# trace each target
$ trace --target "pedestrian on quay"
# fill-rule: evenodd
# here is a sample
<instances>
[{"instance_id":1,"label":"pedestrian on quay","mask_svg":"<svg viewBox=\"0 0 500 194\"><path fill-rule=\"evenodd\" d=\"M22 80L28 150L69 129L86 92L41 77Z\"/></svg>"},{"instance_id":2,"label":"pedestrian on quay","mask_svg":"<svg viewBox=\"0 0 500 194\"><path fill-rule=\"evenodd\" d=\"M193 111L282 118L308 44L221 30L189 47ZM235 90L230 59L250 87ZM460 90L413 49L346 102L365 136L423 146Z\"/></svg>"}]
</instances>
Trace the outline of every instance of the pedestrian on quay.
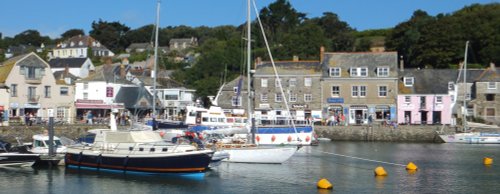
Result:
<instances>
[{"instance_id":1,"label":"pedestrian on quay","mask_svg":"<svg viewBox=\"0 0 500 194\"><path fill-rule=\"evenodd\" d=\"M87 116L87 121L88 125L93 125L93 115L91 111L88 111Z\"/></svg>"}]
</instances>

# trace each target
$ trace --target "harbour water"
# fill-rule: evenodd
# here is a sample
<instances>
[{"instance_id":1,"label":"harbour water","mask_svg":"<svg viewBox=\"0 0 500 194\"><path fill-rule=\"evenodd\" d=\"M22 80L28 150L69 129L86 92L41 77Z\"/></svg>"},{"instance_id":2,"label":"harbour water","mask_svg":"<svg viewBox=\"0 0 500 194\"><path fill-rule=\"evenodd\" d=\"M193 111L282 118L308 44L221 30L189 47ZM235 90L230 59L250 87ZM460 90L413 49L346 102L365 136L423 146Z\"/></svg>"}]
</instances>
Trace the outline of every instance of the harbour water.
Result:
<instances>
[{"instance_id":1,"label":"harbour water","mask_svg":"<svg viewBox=\"0 0 500 194\"><path fill-rule=\"evenodd\" d=\"M304 147L288 161L281 165L224 163L216 169L208 171L203 178L152 175L148 176L69 169L63 167L47 168L0 168L0 193L72 193L199 193L500 193L500 145L439 144L425 143L392 143L370 142L323 142L318 146ZM326 178L334 185L332 190L318 190L315 185L320 178ZM373 170L379 165L383 166L388 173L388 177L375 177ZM411 173L407 172L404 166L411 161L419 167L418 171ZM483 165L483 157L491 157L495 160L492 166ZM381 161L386 163L374 162Z\"/></svg>"}]
</instances>

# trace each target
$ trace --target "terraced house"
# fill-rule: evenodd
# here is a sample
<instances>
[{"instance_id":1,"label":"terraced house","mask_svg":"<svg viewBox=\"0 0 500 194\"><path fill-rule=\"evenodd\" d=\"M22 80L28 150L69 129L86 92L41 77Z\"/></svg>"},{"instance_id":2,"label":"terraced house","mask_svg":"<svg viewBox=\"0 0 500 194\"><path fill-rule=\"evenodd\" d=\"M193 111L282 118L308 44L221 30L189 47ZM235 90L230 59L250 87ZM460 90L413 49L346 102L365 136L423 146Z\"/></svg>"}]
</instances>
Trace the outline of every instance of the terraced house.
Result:
<instances>
[{"instance_id":1,"label":"terraced house","mask_svg":"<svg viewBox=\"0 0 500 194\"><path fill-rule=\"evenodd\" d=\"M344 117L347 124L366 124L370 121L380 121L395 120L396 114L396 100L398 92L398 87L397 52L367 52L351 53L337 52L323 53L325 49L321 49L321 62L323 69L321 88L322 97L321 102L324 109L323 118Z\"/></svg>"}]
</instances>

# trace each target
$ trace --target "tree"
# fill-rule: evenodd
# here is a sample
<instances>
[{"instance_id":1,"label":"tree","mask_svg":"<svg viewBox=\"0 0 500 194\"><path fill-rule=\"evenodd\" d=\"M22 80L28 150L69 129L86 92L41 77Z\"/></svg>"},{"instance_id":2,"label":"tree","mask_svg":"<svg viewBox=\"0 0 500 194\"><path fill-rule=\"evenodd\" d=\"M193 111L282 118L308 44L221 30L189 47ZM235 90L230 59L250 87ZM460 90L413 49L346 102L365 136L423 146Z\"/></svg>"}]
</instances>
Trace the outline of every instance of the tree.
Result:
<instances>
[{"instance_id":1,"label":"tree","mask_svg":"<svg viewBox=\"0 0 500 194\"><path fill-rule=\"evenodd\" d=\"M37 30L33 30L31 29L22 32L14 36L13 43L17 45L23 44L24 45L40 46L43 43L50 43L51 41L51 39L47 36L41 36L39 32Z\"/></svg>"},{"instance_id":2,"label":"tree","mask_svg":"<svg viewBox=\"0 0 500 194\"><path fill-rule=\"evenodd\" d=\"M85 32L81 29L71 29L61 34L61 38L63 39L67 39L70 38L74 36L83 35L81 36L85 35Z\"/></svg>"},{"instance_id":3,"label":"tree","mask_svg":"<svg viewBox=\"0 0 500 194\"><path fill-rule=\"evenodd\" d=\"M282 41L285 34L289 33L296 29L306 18L306 14L299 12L292 7L290 3L286 0L277 0L277 1L262 9L260 11L259 15L263 24L265 29L270 31L266 34L270 37L268 39L271 44L278 44Z\"/></svg>"},{"instance_id":4,"label":"tree","mask_svg":"<svg viewBox=\"0 0 500 194\"><path fill-rule=\"evenodd\" d=\"M92 22L92 29L89 34L91 36L99 41L109 49L116 53L125 49L129 44L129 43L125 37L126 33L131 29L125 25L118 22L112 22L102 21L100 18L98 22Z\"/></svg>"}]
</instances>

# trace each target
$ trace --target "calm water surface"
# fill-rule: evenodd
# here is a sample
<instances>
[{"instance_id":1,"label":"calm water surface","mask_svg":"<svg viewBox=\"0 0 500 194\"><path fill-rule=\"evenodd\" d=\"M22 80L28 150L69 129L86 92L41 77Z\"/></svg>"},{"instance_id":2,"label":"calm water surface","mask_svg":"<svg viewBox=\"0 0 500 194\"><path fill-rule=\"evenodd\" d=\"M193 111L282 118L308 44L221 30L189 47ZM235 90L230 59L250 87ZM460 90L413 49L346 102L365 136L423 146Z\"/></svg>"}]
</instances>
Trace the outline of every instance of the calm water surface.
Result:
<instances>
[{"instance_id":1,"label":"calm water surface","mask_svg":"<svg viewBox=\"0 0 500 194\"><path fill-rule=\"evenodd\" d=\"M203 179L186 178L175 176L155 176L112 174L101 172L67 169L63 167L55 168L0 168L0 193L65 193L69 194L84 193L229 193L385 193L500 193L500 145L429 144L387 143L353 142L327 142L314 147L304 147L286 163L281 165L251 164L242 164L224 163L216 169L207 172ZM326 178L335 185L333 190L316 190L316 183L321 178ZM374 177L373 169L381 164L390 175L383 178ZM406 165L410 161L415 163L419 167L418 171L412 174L407 172L403 167L395 164ZM330 154L339 154L387 162L394 164L384 164ZM494 164L490 166L483 166L482 160L485 156L494 158Z\"/></svg>"}]
</instances>

